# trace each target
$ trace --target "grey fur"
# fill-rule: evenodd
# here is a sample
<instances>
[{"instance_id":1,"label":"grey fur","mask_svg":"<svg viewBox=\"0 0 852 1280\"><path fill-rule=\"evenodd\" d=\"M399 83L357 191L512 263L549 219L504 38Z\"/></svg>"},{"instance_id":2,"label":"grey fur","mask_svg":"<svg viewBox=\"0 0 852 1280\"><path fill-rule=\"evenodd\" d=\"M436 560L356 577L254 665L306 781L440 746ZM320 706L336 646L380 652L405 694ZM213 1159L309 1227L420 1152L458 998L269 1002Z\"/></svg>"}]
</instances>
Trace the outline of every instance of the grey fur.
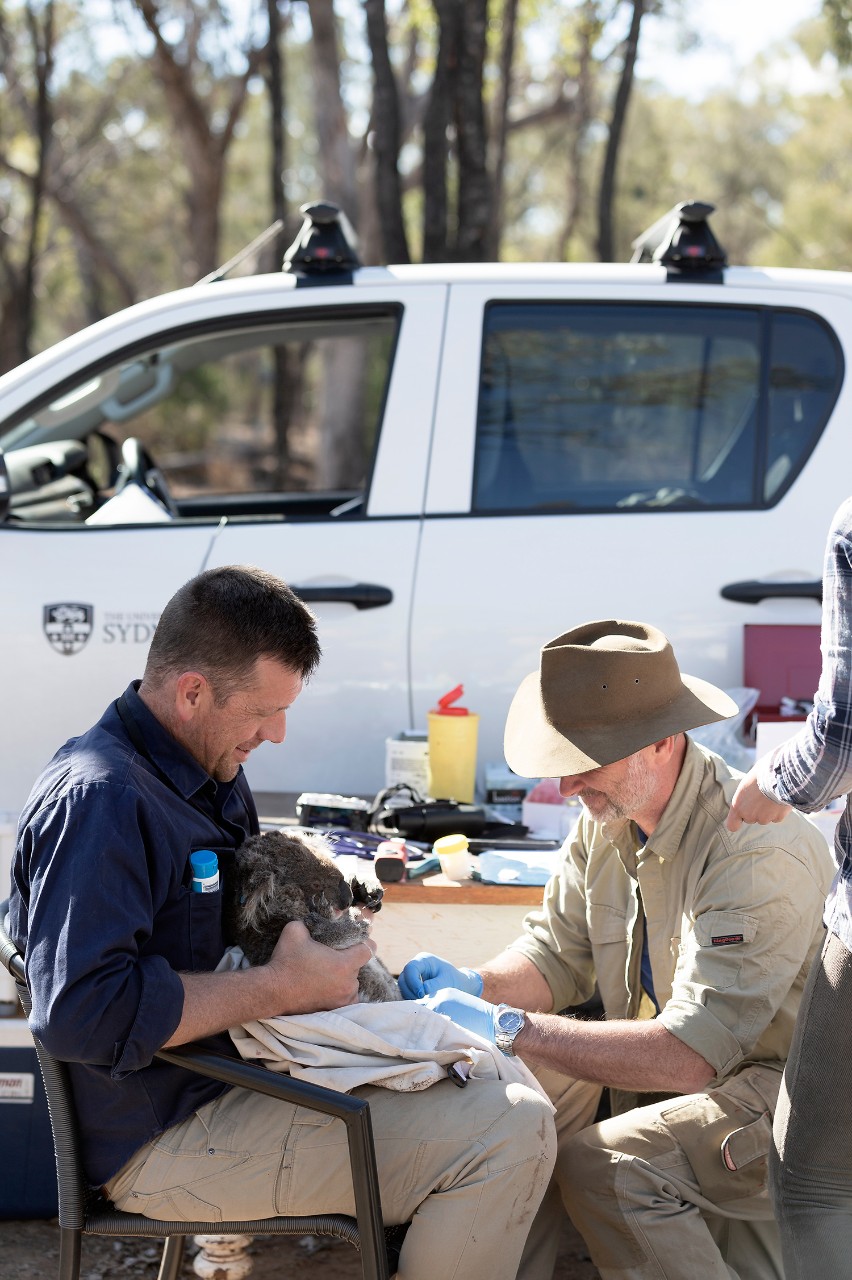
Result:
<instances>
[{"instance_id":1,"label":"grey fur","mask_svg":"<svg viewBox=\"0 0 852 1280\"><path fill-rule=\"evenodd\" d=\"M235 871L230 879L229 941L238 944L252 965L267 963L286 923L302 920L315 940L335 949L344 949L368 938L369 923L361 917L353 902L379 910L383 891L379 886L344 876L330 854L327 842L320 837L273 831L248 838L236 852ZM359 1003L401 1000L398 985L383 963L375 956L359 972Z\"/></svg>"}]
</instances>

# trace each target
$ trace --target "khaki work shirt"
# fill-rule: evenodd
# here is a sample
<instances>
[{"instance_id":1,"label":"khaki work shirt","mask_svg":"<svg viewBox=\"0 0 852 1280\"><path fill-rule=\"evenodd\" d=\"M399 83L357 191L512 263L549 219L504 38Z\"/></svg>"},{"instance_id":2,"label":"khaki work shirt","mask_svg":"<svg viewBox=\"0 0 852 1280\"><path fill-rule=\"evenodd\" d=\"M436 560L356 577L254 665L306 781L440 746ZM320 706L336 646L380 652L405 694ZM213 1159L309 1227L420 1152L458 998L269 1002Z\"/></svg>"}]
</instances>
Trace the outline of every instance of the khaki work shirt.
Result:
<instances>
[{"instance_id":1,"label":"khaki work shirt","mask_svg":"<svg viewBox=\"0 0 852 1280\"><path fill-rule=\"evenodd\" d=\"M534 962L552 989L554 1011L585 1002L597 986L608 1019L631 1019L641 1015L642 906L646 916L653 983L663 1025L714 1067L717 1082L752 1061L783 1068L807 971L823 940L822 908L834 869L828 846L817 828L796 812L770 826L744 826L732 834L724 825L738 778L720 758L689 740L681 774L659 825L643 847L634 822L598 824L586 812L562 850L560 867L547 885L542 908L526 916L523 936L511 946Z\"/></svg>"}]
</instances>

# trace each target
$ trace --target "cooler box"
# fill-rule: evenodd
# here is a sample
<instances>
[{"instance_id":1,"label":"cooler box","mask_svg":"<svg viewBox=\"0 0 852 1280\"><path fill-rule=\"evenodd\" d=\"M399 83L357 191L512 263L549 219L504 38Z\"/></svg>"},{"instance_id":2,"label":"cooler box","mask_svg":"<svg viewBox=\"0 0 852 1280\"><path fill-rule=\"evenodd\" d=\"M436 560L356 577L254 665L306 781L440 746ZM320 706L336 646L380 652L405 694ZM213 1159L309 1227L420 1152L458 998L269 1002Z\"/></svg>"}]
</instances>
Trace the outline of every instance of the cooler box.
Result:
<instances>
[{"instance_id":1,"label":"cooler box","mask_svg":"<svg viewBox=\"0 0 852 1280\"><path fill-rule=\"evenodd\" d=\"M780 719L780 704L783 697L812 702L818 685L821 672L820 625L746 624L744 628L744 685L760 691L753 719L771 721Z\"/></svg>"},{"instance_id":2,"label":"cooler box","mask_svg":"<svg viewBox=\"0 0 852 1280\"><path fill-rule=\"evenodd\" d=\"M24 1018L0 1018L0 1150L3 1158L0 1164L0 1219L53 1218L59 1213L54 1152L47 1104L35 1049Z\"/></svg>"}]
</instances>

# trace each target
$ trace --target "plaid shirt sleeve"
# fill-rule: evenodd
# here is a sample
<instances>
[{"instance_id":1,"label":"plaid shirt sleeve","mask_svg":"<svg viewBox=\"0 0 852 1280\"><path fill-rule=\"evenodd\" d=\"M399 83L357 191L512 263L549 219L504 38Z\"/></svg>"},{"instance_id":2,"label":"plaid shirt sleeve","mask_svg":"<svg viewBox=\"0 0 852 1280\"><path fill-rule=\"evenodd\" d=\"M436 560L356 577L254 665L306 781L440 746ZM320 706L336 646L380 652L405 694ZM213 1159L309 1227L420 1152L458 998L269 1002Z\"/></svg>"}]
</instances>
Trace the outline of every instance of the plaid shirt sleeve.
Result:
<instances>
[{"instance_id":1,"label":"plaid shirt sleeve","mask_svg":"<svg viewBox=\"0 0 852 1280\"><path fill-rule=\"evenodd\" d=\"M808 813L825 807L829 801L852 790L852 499L847 499L835 515L827 542L823 580L823 607L821 636L822 672L813 710L799 734L760 761L757 768L757 783L764 794Z\"/></svg>"}]
</instances>

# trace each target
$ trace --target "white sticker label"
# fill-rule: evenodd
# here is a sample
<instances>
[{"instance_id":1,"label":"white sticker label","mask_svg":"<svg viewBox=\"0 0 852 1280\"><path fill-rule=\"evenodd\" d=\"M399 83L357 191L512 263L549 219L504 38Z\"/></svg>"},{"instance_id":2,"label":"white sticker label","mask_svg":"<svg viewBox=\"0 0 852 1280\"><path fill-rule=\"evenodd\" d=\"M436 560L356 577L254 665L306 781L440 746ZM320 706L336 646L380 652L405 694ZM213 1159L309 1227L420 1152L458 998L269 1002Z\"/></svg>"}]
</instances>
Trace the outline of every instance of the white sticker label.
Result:
<instances>
[{"instance_id":1,"label":"white sticker label","mask_svg":"<svg viewBox=\"0 0 852 1280\"><path fill-rule=\"evenodd\" d=\"M34 1093L35 1077L33 1073L18 1073L0 1072L0 1103L34 1103Z\"/></svg>"}]
</instances>

